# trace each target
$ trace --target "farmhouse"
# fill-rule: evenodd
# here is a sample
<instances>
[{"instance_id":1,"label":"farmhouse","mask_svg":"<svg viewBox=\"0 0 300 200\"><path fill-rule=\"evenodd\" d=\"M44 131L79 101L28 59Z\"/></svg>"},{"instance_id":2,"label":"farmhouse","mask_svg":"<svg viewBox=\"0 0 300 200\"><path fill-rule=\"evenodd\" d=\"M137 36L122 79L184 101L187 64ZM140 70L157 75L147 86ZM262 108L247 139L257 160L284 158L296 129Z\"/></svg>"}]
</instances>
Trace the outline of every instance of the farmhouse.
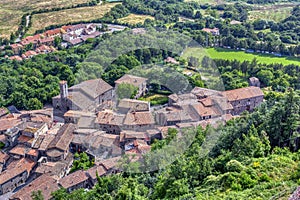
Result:
<instances>
[{"instance_id":1,"label":"farmhouse","mask_svg":"<svg viewBox=\"0 0 300 200\"><path fill-rule=\"evenodd\" d=\"M209 33L210 33L214 36L216 36L220 35L219 29L217 28L209 29L211 28L203 28L202 31Z\"/></svg>"}]
</instances>

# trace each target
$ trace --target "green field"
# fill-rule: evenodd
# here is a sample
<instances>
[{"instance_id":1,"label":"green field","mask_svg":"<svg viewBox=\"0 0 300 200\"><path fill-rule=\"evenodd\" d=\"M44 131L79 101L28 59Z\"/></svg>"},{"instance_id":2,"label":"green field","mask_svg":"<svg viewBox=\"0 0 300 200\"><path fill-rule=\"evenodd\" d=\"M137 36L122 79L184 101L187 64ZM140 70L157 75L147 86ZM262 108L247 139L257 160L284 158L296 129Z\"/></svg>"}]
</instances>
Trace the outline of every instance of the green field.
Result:
<instances>
[{"instance_id":1,"label":"green field","mask_svg":"<svg viewBox=\"0 0 300 200\"><path fill-rule=\"evenodd\" d=\"M255 58L257 59L259 63L271 64L274 63L280 63L284 65L293 64L300 65L300 58L290 57L278 57L271 55L264 54L250 53L246 53L242 51L228 50L230 49L214 48L203 49L195 48L188 48L184 53L183 57L187 58L188 57L192 56L200 58L200 59L206 55L214 59L226 59L231 60L246 61L244 60L250 61L254 59Z\"/></svg>"}]
</instances>

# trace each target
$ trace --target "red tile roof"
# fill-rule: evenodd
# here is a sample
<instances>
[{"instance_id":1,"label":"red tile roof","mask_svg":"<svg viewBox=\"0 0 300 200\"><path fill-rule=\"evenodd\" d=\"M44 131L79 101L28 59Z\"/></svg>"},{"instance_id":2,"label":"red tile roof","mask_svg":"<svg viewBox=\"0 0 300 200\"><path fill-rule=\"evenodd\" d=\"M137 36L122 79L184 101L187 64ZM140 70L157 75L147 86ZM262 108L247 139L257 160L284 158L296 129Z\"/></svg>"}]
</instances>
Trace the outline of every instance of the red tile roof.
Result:
<instances>
[{"instance_id":1,"label":"red tile roof","mask_svg":"<svg viewBox=\"0 0 300 200\"><path fill-rule=\"evenodd\" d=\"M76 127L76 125L74 124L64 124L59 130L55 137L50 143L48 147L48 149L55 148L59 149L63 151L67 150L73 138L73 133Z\"/></svg>"},{"instance_id":2,"label":"red tile roof","mask_svg":"<svg viewBox=\"0 0 300 200\"><path fill-rule=\"evenodd\" d=\"M113 125L118 126L122 125L125 117L125 115L122 115L111 112L113 111L109 111L105 110L107 111L100 111L98 114L97 118L96 123L109 125Z\"/></svg>"},{"instance_id":3,"label":"red tile roof","mask_svg":"<svg viewBox=\"0 0 300 200\"><path fill-rule=\"evenodd\" d=\"M100 162L101 165L104 166L105 169L108 170L115 168L120 163L118 162L121 158L119 155L118 157L114 157L112 158L106 159Z\"/></svg>"},{"instance_id":4,"label":"red tile roof","mask_svg":"<svg viewBox=\"0 0 300 200\"><path fill-rule=\"evenodd\" d=\"M18 56L13 56L9 57L10 60L14 60L21 61L23 60L22 57Z\"/></svg>"},{"instance_id":5,"label":"red tile roof","mask_svg":"<svg viewBox=\"0 0 300 200\"><path fill-rule=\"evenodd\" d=\"M95 166L87 170L87 174L94 180L97 178L96 175L96 171L98 174L99 177L100 175L100 177L104 175L106 172L105 168L102 166L97 166L99 165Z\"/></svg>"},{"instance_id":6,"label":"red tile roof","mask_svg":"<svg viewBox=\"0 0 300 200\"><path fill-rule=\"evenodd\" d=\"M153 125L155 122L151 112L131 112L126 115L124 122L125 125Z\"/></svg>"},{"instance_id":7,"label":"red tile roof","mask_svg":"<svg viewBox=\"0 0 300 200\"><path fill-rule=\"evenodd\" d=\"M233 90L224 91L223 94L228 100L229 101L235 101L252 98L255 97L259 97L264 96L264 95L262 91L259 87L250 86L250 87L241 88Z\"/></svg>"},{"instance_id":8,"label":"red tile roof","mask_svg":"<svg viewBox=\"0 0 300 200\"><path fill-rule=\"evenodd\" d=\"M25 156L25 154L27 151L27 147L26 147L23 145L18 145L16 146L8 152L11 154L20 155L22 156Z\"/></svg>"},{"instance_id":9,"label":"red tile roof","mask_svg":"<svg viewBox=\"0 0 300 200\"><path fill-rule=\"evenodd\" d=\"M9 159L9 155L8 154L1 151L0 152L0 163L4 163Z\"/></svg>"},{"instance_id":10,"label":"red tile roof","mask_svg":"<svg viewBox=\"0 0 300 200\"><path fill-rule=\"evenodd\" d=\"M61 186L67 189L71 187L81 183L88 180L88 177L84 171L80 170L77 171L68 175L60 180L59 183Z\"/></svg>"},{"instance_id":11,"label":"red tile roof","mask_svg":"<svg viewBox=\"0 0 300 200\"><path fill-rule=\"evenodd\" d=\"M13 119L9 118L3 118L5 119L0 119L0 131L4 131L8 129L10 129L22 123L22 121L20 119L12 118Z\"/></svg>"},{"instance_id":12,"label":"red tile roof","mask_svg":"<svg viewBox=\"0 0 300 200\"><path fill-rule=\"evenodd\" d=\"M35 164L35 163L27 159L23 158L22 158L13 165L9 165L7 170L6 170L0 174L0 184L2 184L21 174L25 171L27 171L28 175L30 173Z\"/></svg>"},{"instance_id":13,"label":"red tile roof","mask_svg":"<svg viewBox=\"0 0 300 200\"><path fill-rule=\"evenodd\" d=\"M198 115L202 117L209 116L214 116L218 115L218 114L217 110L213 107L207 107L203 106L203 104L201 103L197 103L199 104L193 104L192 106L198 114Z\"/></svg>"},{"instance_id":14,"label":"red tile roof","mask_svg":"<svg viewBox=\"0 0 300 200\"><path fill-rule=\"evenodd\" d=\"M45 199L50 199L51 197L51 193L59 189L59 187L56 180L54 179L50 176L46 174L44 174L42 175L18 191L12 196L12 199L25 200L32 200L32 198L31 196L33 191L41 191L44 198Z\"/></svg>"}]
</instances>

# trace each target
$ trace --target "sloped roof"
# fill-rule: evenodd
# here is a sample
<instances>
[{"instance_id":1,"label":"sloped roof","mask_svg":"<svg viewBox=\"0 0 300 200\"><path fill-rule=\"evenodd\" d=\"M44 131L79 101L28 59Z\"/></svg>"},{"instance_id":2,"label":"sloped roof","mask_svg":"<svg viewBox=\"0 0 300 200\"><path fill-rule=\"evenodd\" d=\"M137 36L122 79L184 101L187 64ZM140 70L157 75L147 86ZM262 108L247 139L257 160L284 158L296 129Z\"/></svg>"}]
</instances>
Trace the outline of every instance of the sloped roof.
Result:
<instances>
[{"instance_id":1,"label":"sloped roof","mask_svg":"<svg viewBox=\"0 0 300 200\"><path fill-rule=\"evenodd\" d=\"M74 90L79 89L81 90L90 96L90 97L95 98L99 96L112 89L114 88L111 86L103 80L99 78L99 79L88 80L80 83L80 84L75 85L69 88L69 90Z\"/></svg>"},{"instance_id":2,"label":"sloped roof","mask_svg":"<svg viewBox=\"0 0 300 200\"><path fill-rule=\"evenodd\" d=\"M64 124L59 130L55 137L50 143L48 147L48 149L55 148L59 149L63 151L65 151L69 146L73 138L73 133L76 128L76 125L74 124Z\"/></svg>"},{"instance_id":3,"label":"sloped roof","mask_svg":"<svg viewBox=\"0 0 300 200\"><path fill-rule=\"evenodd\" d=\"M94 180L97 178L96 173L97 171L98 175L98 176L102 176L106 173L106 169L102 166L100 165L96 165L98 166L95 166L87 170L87 174Z\"/></svg>"},{"instance_id":4,"label":"sloped roof","mask_svg":"<svg viewBox=\"0 0 300 200\"><path fill-rule=\"evenodd\" d=\"M264 96L263 92L262 91L259 87L250 86L250 87L241 88L232 90L225 91L222 93L228 100L229 101L235 101L240 100L247 99L255 97Z\"/></svg>"},{"instance_id":5,"label":"sloped roof","mask_svg":"<svg viewBox=\"0 0 300 200\"><path fill-rule=\"evenodd\" d=\"M150 125L155 123L153 116L151 112L130 112L129 114L128 112L125 118L124 123L126 125Z\"/></svg>"},{"instance_id":6,"label":"sloped roof","mask_svg":"<svg viewBox=\"0 0 300 200\"><path fill-rule=\"evenodd\" d=\"M88 177L84 171L80 170L79 170L75 172L70 174L65 177L61 179L60 179L59 183L62 187L66 188L66 189L81 183L89 179L88 178Z\"/></svg>"},{"instance_id":7,"label":"sloped roof","mask_svg":"<svg viewBox=\"0 0 300 200\"><path fill-rule=\"evenodd\" d=\"M146 101L137 100L131 99L124 99L120 100L120 101L118 105L119 108L123 108L135 111L149 111L150 109L150 103Z\"/></svg>"},{"instance_id":8,"label":"sloped roof","mask_svg":"<svg viewBox=\"0 0 300 200\"><path fill-rule=\"evenodd\" d=\"M119 79L115 81L116 84L127 83L133 85L137 87L148 80L147 78L140 77L126 74Z\"/></svg>"},{"instance_id":9,"label":"sloped roof","mask_svg":"<svg viewBox=\"0 0 300 200\"><path fill-rule=\"evenodd\" d=\"M44 198L45 199L50 199L51 197L51 193L59 189L57 182L57 181L50 176L46 174L43 174L43 175L34 180L30 183L18 191L11 197L12 199L27 200L32 200L32 198L31 196L33 191L41 191Z\"/></svg>"},{"instance_id":10,"label":"sloped roof","mask_svg":"<svg viewBox=\"0 0 300 200\"><path fill-rule=\"evenodd\" d=\"M6 182L19 175L25 171L29 172L27 173L29 174L35 164L35 163L27 159L23 158L21 159L12 165L9 165L7 170L6 170L0 174L0 184L2 184Z\"/></svg>"},{"instance_id":11,"label":"sloped roof","mask_svg":"<svg viewBox=\"0 0 300 200\"><path fill-rule=\"evenodd\" d=\"M100 111L98 114L97 118L96 123L102 124L111 125L121 126L123 123L125 116L125 115L114 113L113 112L109 110L104 110L106 111Z\"/></svg>"}]
</instances>

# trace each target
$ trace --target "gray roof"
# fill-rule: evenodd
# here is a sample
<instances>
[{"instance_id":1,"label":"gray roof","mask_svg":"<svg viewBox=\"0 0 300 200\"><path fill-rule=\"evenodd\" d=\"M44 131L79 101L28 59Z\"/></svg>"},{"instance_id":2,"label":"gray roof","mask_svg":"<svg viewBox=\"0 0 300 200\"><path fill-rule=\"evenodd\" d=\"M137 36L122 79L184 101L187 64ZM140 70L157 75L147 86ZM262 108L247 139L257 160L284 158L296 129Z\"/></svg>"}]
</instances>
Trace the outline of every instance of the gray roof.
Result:
<instances>
[{"instance_id":1,"label":"gray roof","mask_svg":"<svg viewBox=\"0 0 300 200\"><path fill-rule=\"evenodd\" d=\"M92 98L94 98L94 99L99 96L112 89L114 88L111 86L103 80L101 79L92 79L94 80L89 80L82 82L79 84L73 86L68 89L71 90L81 90Z\"/></svg>"}]
</instances>

